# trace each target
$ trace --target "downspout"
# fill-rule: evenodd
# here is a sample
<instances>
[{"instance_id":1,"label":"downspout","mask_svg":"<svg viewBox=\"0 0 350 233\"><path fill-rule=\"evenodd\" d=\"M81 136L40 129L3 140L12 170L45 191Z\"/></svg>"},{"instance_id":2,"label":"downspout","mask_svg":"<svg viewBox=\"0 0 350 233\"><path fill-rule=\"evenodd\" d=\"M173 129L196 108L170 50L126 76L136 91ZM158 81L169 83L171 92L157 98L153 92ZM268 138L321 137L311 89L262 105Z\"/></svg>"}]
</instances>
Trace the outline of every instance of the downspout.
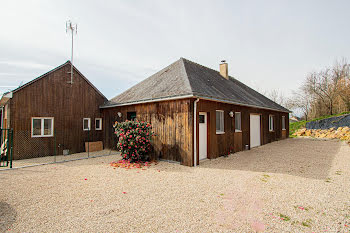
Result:
<instances>
[{"instance_id":1,"label":"downspout","mask_svg":"<svg viewBox=\"0 0 350 233\"><path fill-rule=\"evenodd\" d=\"M199 98L197 98L194 102L194 167L198 166L197 165L197 113L196 115L197 111L197 103L199 102Z\"/></svg>"},{"instance_id":2,"label":"downspout","mask_svg":"<svg viewBox=\"0 0 350 233\"><path fill-rule=\"evenodd\" d=\"M1 111L1 115L0 124L0 128L3 128L3 121L4 115L3 117L4 112L4 108L2 107L0 107Z\"/></svg>"}]
</instances>

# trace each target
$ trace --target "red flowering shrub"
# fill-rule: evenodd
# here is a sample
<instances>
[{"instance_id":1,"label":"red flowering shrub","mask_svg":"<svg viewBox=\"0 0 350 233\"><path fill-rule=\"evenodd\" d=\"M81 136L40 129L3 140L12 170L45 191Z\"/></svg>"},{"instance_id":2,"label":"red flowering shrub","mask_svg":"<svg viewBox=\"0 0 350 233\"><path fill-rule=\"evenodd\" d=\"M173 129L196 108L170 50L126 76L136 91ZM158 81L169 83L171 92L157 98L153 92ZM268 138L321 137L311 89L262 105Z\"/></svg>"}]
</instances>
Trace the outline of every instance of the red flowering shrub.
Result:
<instances>
[{"instance_id":1,"label":"red flowering shrub","mask_svg":"<svg viewBox=\"0 0 350 233\"><path fill-rule=\"evenodd\" d=\"M115 122L114 126L115 133L119 139L117 144L117 148L120 149L122 156L124 160L128 160L130 162L141 162L149 160L149 153L152 149L151 144L151 140L153 135L152 128L151 124L141 121L142 122L136 121L128 121L123 122Z\"/></svg>"}]
</instances>

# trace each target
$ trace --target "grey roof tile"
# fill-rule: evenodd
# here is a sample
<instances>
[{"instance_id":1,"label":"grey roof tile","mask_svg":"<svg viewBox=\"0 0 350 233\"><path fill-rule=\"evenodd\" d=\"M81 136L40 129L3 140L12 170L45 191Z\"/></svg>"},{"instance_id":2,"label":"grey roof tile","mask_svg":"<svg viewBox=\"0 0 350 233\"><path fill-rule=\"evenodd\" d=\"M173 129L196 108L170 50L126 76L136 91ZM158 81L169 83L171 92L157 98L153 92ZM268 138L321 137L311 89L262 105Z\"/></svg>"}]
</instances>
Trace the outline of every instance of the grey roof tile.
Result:
<instances>
[{"instance_id":1,"label":"grey roof tile","mask_svg":"<svg viewBox=\"0 0 350 233\"><path fill-rule=\"evenodd\" d=\"M190 95L195 97L210 98L218 100L226 101L242 105L278 110L279 111L289 112L289 110L283 107L230 76L228 80L222 77L218 71L209 68L183 58L180 59L119 95L113 98L106 104L102 107L114 106L136 102L145 102L158 99Z\"/></svg>"}]
</instances>

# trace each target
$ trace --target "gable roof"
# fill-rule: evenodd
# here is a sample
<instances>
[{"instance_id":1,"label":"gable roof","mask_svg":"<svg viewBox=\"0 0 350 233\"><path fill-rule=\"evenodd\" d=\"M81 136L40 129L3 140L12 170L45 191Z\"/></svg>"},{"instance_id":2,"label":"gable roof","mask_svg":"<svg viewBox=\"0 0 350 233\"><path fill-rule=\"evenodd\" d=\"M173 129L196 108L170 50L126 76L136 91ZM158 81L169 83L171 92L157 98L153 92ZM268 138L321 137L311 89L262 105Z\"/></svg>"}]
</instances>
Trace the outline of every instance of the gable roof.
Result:
<instances>
[{"instance_id":1,"label":"gable roof","mask_svg":"<svg viewBox=\"0 0 350 233\"><path fill-rule=\"evenodd\" d=\"M101 107L103 108L140 103L158 101L166 99L171 99L193 97L212 100L220 102L225 102L245 106L261 108L285 112L290 112L289 110L276 103L239 81L230 76L228 80L221 76L219 72L183 58L181 58L165 68L139 83L117 96L113 98Z\"/></svg>"},{"instance_id":2,"label":"gable roof","mask_svg":"<svg viewBox=\"0 0 350 233\"><path fill-rule=\"evenodd\" d=\"M68 61L57 67L49 71L38 77L11 91L13 93L14 93L24 88L41 79L58 70L67 65L71 65L71 63L68 59ZM78 73L97 93L106 99L107 99L90 81L73 65L74 72Z\"/></svg>"}]
</instances>

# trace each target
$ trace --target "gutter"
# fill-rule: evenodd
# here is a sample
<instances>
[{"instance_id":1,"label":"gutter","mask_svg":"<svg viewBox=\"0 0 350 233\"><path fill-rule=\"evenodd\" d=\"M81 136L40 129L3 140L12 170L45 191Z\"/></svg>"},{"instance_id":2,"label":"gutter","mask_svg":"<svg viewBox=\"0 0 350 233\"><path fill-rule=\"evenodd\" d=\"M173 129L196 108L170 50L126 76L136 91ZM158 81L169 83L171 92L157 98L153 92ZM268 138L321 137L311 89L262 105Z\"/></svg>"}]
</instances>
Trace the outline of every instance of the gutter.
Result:
<instances>
[{"instance_id":1,"label":"gutter","mask_svg":"<svg viewBox=\"0 0 350 233\"><path fill-rule=\"evenodd\" d=\"M194 144L193 142L194 146L194 167L198 166L197 165L197 132L196 134L197 130L197 103L198 103L200 99L198 97L194 102Z\"/></svg>"},{"instance_id":2,"label":"gutter","mask_svg":"<svg viewBox=\"0 0 350 233\"><path fill-rule=\"evenodd\" d=\"M254 108L269 110L274 111L288 113L293 113L290 110L286 111L276 109L267 107L263 107L254 105L246 104L233 101L221 99L216 98L208 96L195 96L193 97L199 98L205 100L209 100L223 103L232 104L240 106L242 106Z\"/></svg>"},{"instance_id":3,"label":"gutter","mask_svg":"<svg viewBox=\"0 0 350 233\"><path fill-rule=\"evenodd\" d=\"M1 129L5 127L3 127L3 122L4 114L3 116L4 112L4 107L1 106L0 109L1 109L1 113L0 126Z\"/></svg>"},{"instance_id":4,"label":"gutter","mask_svg":"<svg viewBox=\"0 0 350 233\"><path fill-rule=\"evenodd\" d=\"M286 113L292 113L292 111L285 111L267 107L263 107L254 105L246 104L228 100L220 99L209 96L195 95L190 94L188 95L182 95L166 97L162 97L158 98L141 100L138 101L121 103L105 106L100 106L101 109L108 108L110 108L122 106L126 106L138 104L156 102L164 101L181 99L190 98L194 98L219 102L230 104L234 104L235 105L248 107L262 109L274 111Z\"/></svg>"},{"instance_id":5,"label":"gutter","mask_svg":"<svg viewBox=\"0 0 350 233\"><path fill-rule=\"evenodd\" d=\"M101 109L107 108L111 108L115 107L139 104L145 103L156 102L172 100L183 99L195 97L191 94L187 94L189 95L181 95L166 97L162 97L150 99L141 100L132 102L128 102L115 104L106 106L100 106Z\"/></svg>"}]
</instances>

